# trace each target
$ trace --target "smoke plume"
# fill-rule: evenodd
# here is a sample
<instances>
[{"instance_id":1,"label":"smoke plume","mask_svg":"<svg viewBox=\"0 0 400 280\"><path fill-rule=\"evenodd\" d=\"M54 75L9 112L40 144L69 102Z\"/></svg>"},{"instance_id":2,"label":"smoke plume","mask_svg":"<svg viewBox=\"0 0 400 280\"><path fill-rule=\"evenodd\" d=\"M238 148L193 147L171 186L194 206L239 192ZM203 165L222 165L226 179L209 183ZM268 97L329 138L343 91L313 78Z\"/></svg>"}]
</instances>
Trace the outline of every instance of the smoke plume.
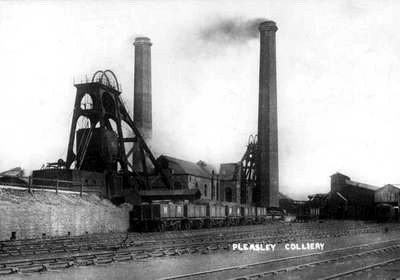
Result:
<instances>
[{"instance_id":1,"label":"smoke plume","mask_svg":"<svg viewBox=\"0 0 400 280\"><path fill-rule=\"evenodd\" d=\"M230 18L226 19L220 20L204 28L200 32L200 37L203 41L207 42L211 42L221 44L241 44L245 43L250 40L258 38L258 25L262 22L268 19L260 18L248 20L241 18Z\"/></svg>"}]
</instances>

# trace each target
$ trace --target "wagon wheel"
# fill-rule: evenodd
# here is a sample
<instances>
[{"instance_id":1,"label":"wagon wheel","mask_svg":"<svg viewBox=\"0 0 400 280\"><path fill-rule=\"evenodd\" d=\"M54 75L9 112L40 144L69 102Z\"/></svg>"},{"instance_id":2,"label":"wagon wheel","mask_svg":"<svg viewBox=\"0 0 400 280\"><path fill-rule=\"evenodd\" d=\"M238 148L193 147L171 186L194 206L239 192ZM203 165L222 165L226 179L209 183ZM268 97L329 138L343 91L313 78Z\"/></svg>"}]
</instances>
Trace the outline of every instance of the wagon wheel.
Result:
<instances>
[{"instance_id":1,"label":"wagon wheel","mask_svg":"<svg viewBox=\"0 0 400 280\"><path fill-rule=\"evenodd\" d=\"M158 231L160 232L164 232L166 228L166 226L164 222L160 222L158 225Z\"/></svg>"},{"instance_id":2,"label":"wagon wheel","mask_svg":"<svg viewBox=\"0 0 400 280\"><path fill-rule=\"evenodd\" d=\"M183 229L186 230L190 230L190 225L189 221L185 221L184 223L183 221Z\"/></svg>"}]
</instances>

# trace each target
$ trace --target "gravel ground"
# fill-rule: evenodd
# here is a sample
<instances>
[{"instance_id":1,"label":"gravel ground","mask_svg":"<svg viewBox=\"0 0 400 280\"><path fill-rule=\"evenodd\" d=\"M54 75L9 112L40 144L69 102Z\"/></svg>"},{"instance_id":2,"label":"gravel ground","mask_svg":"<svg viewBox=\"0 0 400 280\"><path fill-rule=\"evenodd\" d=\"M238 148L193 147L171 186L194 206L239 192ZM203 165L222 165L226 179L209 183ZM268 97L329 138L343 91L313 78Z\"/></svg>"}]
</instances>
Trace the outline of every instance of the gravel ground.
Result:
<instances>
[{"instance_id":1,"label":"gravel ground","mask_svg":"<svg viewBox=\"0 0 400 280\"><path fill-rule=\"evenodd\" d=\"M113 263L113 264L72 268L64 270L32 274L25 274L9 275L1 278L6 280L25 279L55 279L59 280L76 279L86 280L97 279L136 279L145 280L195 272L230 266L247 264L260 261L277 258L311 253L311 251L289 251L285 250L283 245L278 245L274 252L248 252L231 251L208 254L187 255L176 257L167 257L137 262ZM399 238L399 232L390 232L382 233L366 234L321 240L315 240L316 241L325 243L325 250L328 250L360 244ZM391 278L379 278L382 279L392 279L396 276L400 276L399 271L393 268L391 270L389 268L379 269L379 273L383 272L382 277L386 277L392 272ZM313 240L303 240L306 242L312 242ZM375 274L377 270L368 272Z\"/></svg>"},{"instance_id":2,"label":"gravel ground","mask_svg":"<svg viewBox=\"0 0 400 280\"><path fill-rule=\"evenodd\" d=\"M358 280L388 280L386 279L400 280L400 263L398 262L393 264L392 264L382 267L381 268L368 271L354 275L352 275L351 279Z\"/></svg>"}]
</instances>

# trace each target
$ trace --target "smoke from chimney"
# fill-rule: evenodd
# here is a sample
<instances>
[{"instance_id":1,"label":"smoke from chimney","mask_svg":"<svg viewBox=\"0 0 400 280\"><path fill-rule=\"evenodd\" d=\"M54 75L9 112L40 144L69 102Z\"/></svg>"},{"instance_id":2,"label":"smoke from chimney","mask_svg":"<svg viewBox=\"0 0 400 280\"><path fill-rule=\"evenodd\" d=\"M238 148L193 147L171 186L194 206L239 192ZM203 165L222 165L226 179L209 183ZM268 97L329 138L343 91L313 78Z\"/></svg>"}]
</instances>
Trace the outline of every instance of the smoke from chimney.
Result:
<instances>
[{"instance_id":1,"label":"smoke from chimney","mask_svg":"<svg viewBox=\"0 0 400 280\"><path fill-rule=\"evenodd\" d=\"M267 20L264 18L260 18L247 20L242 18L229 18L220 20L204 28L200 32L200 39L206 42L214 43L224 45L243 44L250 40L259 38L258 25Z\"/></svg>"}]
</instances>

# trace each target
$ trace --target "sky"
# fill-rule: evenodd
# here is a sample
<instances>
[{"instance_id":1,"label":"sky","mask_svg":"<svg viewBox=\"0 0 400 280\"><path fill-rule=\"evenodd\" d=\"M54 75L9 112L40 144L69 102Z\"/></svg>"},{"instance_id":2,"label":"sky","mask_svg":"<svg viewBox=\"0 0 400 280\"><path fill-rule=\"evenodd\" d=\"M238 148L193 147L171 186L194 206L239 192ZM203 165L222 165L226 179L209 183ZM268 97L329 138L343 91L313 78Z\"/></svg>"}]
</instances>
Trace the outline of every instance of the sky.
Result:
<instances>
[{"instance_id":1,"label":"sky","mask_svg":"<svg viewBox=\"0 0 400 280\"><path fill-rule=\"evenodd\" d=\"M306 194L329 192L330 174L341 172L358 181L378 186L390 183L400 183L399 159L400 119L400 3L393 1L315 1L0 1L0 132L0 171L20 166L28 172L40 168L42 164L66 157L67 146L75 93L73 82L98 70L112 69L123 88L122 96L128 105L128 111L133 112L133 89L134 37L147 35L152 41L153 147L155 154L165 154L193 161L203 160L214 164L239 161L245 151L249 135L257 133L258 72L259 68L259 41L256 33L233 36L212 36L208 31L225 23L244 24L265 18L273 20L277 23L277 70L280 191L297 199L306 198Z\"/></svg>"}]
</instances>

